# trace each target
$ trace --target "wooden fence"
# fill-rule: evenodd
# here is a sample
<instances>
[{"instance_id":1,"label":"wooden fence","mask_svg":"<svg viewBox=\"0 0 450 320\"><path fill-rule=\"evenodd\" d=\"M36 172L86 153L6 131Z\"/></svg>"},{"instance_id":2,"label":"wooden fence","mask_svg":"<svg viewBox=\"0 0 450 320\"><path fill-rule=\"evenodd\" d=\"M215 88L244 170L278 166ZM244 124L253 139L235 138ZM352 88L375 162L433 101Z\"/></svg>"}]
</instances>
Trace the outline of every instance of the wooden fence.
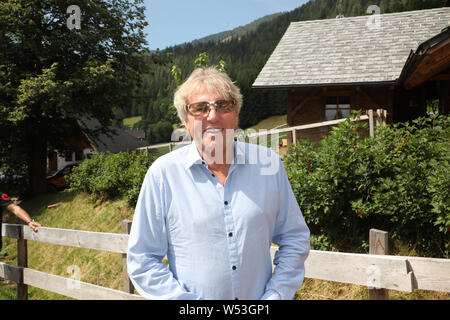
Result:
<instances>
[{"instance_id":1,"label":"wooden fence","mask_svg":"<svg viewBox=\"0 0 450 320\"><path fill-rule=\"evenodd\" d=\"M125 234L113 233L93 232L87 231L41 227L38 228L38 232L32 231L28 226L17 224L3 224L2 229L3 236L8 238L17 239L18 261L18 265L15 266L4 263L0 263L0 278L13 281L17 283L17 294L19 300L26 300L28 295L26 290L28 285L77 299L95 300L106 299L122 300L125 299L142 299L140 295L133 294L134 290L130 284L129 276L124 277L124 291L117 290L92 284L78 280L55 275L28 268L27 261L27 241L29 240L49 243L52 244L120 253L123 255L124 273L126 276L126 256L130 221L125 220L122 224L122 229Z\"/></svg>"},{"instance_id":2,"label":"wooden fence","mask_svg":"<svg viewBox=\"0 0 450 320\"><path fill-rule=\"evenodd\" d=\"M297 131L306 130L316 128L334 126L348 119L340 119L320 122L279 129L262 130L259 132L243 133L237 131L235 135L238 139L243 137L255 143L257 138L262 136L275 135L279 136L281 134L291 133L291 139L288 144L288 145L297 143ZM375 126L384 125L386 124L387 114L387 110L383 109L374 110L370 109L366 111L367 114L360 116L358 120L364 121L368 121L369 129L369 133L371 137L374 137L375 131ZM174 142L158 144L137 148L137 150L144 150L148 153L150 149L157 149L163 147L168 147L170 152L176 147L186 145L191 143L190 137L187 133L182 142ZM277 141L276 146L276 150L279 154L279 146ZM355 122L355 119L350 120ZM265 141L267 144L267 137Z\"/></svg>"},{"instance_id":3,"label":"wooden fence","mask_svg":"<svg viewBox=\"0 0 450 320\"><path fill-rule=\"evenodd\" d=\"M8 238L17 239L18 261L18 266L0 263L0 278L17 282L18 299L27 300L28 285L77 299L113 299L117 300L126 299L142 299L140 295L133 294L134 289L128 277L126 269L126 260L127 246L131 221L124 220L122 224L122 234L116 233L108 233L41 227L34 233L28 226L15 224L3 224L2 229L3 236ZM411 292L416 289L450 292L450 259L425 258L419 257L382 255L387 253L387 232L371 229L370 234L370 254L357 254L311 250L310 254L305 263L306 273L304 277L367 286L370 291L370 299L388 299L388 290ZM120 253L123 255L123 291L108 288L73 279L55 275L28 268L27 261L27 244L29 240L61 245ZM274 246L271 249L272 258L278 248Z\"/></svg>"}]
</instances>

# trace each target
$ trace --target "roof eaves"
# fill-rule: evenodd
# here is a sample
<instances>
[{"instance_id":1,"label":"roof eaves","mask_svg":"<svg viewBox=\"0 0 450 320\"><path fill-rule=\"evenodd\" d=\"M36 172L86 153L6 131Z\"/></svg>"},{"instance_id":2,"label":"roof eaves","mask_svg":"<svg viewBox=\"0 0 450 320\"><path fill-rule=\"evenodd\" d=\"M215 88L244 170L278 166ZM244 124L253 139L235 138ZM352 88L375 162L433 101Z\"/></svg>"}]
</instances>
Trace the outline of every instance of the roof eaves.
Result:
<instances>
[{"instance_id":1,"label":"roof eaves","mask_svg":"<svg viewBox=\"0 0 450 320\"><path fill-rule=\"evenodd\" d=\"M393 81L389 81L367 82L357 82L335 83L329 83L307 84L300 84L278 85L253 85L252 88L255 89L286 89L303 88L326 87L349 87L362 86L360 87L369 86L380 86L397 85L397 80Z\"/></svg>"},{"instance_id":2,"label":"roof eaves","mask_svg":"<svg viewBox=\"0 0 450 320\"><path fill-rule=\"evenodd\" d=\"M450 26L445 28L438 34L420 44L417 48L416 51L412 50L411 51L407 59L399 77L398 82L399 84L403 84L408 78L412 71L421 63L429 49L433 48L435 46L445 40L450 38Z\"/></svg>"}]
</instances>

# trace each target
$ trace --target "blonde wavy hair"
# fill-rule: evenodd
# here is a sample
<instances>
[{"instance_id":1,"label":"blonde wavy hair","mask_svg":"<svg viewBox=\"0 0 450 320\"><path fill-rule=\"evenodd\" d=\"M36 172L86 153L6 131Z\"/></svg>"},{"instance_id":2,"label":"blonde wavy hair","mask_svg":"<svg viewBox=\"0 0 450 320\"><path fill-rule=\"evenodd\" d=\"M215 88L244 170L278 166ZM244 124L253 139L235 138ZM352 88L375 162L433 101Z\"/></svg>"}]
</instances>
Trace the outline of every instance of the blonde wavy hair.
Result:
<instances>
[{"instance_id":1,"label":"blonde wavy hair","mask_svg":"<svg viewBox=\"0 0 450 320\"><path fill-rule=\"evenodd\" d=\"M240 89L236 86L226 73L220 71L213 67L209 67L205 68L199 68L195 69L184 83L178 87L174 95L174 104L177 110L178 115L182 122L184 122L186 118L186 113L185 106L189 104L189 96L198 88L202 86L205 87L208 92L220 95L226 99L231 99L235 101L235 106L238 113L239 113L242 105L243 99Z\"/></svg>"}]
</instances>

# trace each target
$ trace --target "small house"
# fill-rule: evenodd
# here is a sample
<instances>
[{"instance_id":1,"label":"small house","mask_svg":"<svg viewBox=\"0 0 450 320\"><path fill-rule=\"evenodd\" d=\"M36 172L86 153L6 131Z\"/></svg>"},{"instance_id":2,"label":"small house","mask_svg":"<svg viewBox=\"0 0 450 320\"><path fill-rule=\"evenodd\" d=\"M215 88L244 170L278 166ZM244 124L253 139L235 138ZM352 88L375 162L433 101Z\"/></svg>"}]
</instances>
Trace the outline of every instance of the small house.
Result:
<instances>
[{"instance_id":1,"label":"small house","mask_svg":"<svg viewBox=\"0 0 450 320\"><path fill-rule=\"evenodd\" d=\"M450 105L450 8L444 7L434 9L333 19L292 22L254 82L253 88L264 90L287 90L287 125L294 126L342 118L349 115L352 110L387 109L387 122L397 122L410 120L426 114L428 104L432 101L439 101L440 112L448 114ZM328 127L299 132L297 136L316 141L329 131Z\"/></svg>"},{"instance_id":2,"label":"small house","mask_svg":"<svg viewBox=\"0 0 450 320\"><path fill-rule=\"evenodd\" d=\"M80 162L93 154L97 154L101 152L109 152L113 153L124 152L128 152L147 145L146 141L140 137L144 134L139 132L135 133L115 126L111 126L109 134L101 133L97 133L101 127L100 121L93 119L83 118L77 121L81 131L81 138L72 138L67 141L67 150L58 153L56 150L49 150L47 161L49 173L54 172L69 164Z\"/></svg>"}]
</instances>

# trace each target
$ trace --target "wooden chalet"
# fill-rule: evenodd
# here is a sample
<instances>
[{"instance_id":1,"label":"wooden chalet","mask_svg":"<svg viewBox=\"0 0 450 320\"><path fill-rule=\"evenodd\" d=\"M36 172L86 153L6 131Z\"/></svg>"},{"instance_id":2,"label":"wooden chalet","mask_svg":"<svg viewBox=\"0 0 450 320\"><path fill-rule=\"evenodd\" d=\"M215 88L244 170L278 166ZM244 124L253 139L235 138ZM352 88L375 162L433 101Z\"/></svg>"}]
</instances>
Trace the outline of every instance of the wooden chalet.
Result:
<instances>
[{"instance_id":1,"label":"wooden chalet","mask_svg":"<svg viewBox=\"0 0 450 320\"><path fill-rule=\"evenodd\" d=\"M287 90L287 122L290 127L346 117L353 109L387 109L387 122L407 121L426 114L428 102L438 99L440 112L448 115L450 103L450 8L445 7L435 9L337 19L292 22L253 84L253 88L265 90ZM317 141L330 130L326 127L299 132L298 136Z\"/></svg>"},{"instance_id":2,"label":"wooden chalet","mask_svg":"<svg viewBox=\"0 0 450 320\"><path fill-rule=\"evenodd\" d=\"M147 145L146 141L140 137L144 134L140 132L131 132L118 127L110 127L110 134L97 133L101 127L100 121L93 119L84 118L77 121L81 131L81 137L77 138L73 137L67 141L67 150L58 153L56 150L49 150L47 162L49 172L53 172L58 170L69 164L79 162L89 157L93 154L97 154L101 152L109 152L113 153L124 152L128 152Z\"/></svg>"}]
</instances>

